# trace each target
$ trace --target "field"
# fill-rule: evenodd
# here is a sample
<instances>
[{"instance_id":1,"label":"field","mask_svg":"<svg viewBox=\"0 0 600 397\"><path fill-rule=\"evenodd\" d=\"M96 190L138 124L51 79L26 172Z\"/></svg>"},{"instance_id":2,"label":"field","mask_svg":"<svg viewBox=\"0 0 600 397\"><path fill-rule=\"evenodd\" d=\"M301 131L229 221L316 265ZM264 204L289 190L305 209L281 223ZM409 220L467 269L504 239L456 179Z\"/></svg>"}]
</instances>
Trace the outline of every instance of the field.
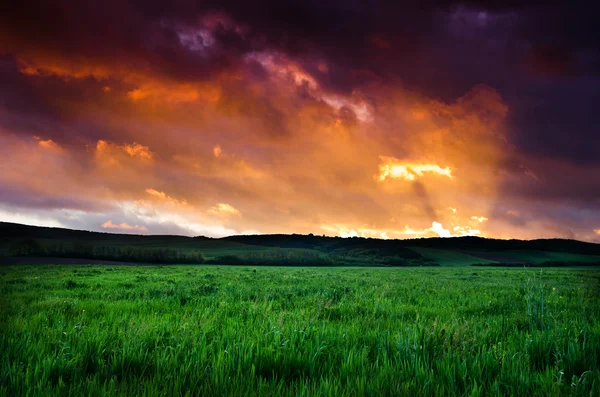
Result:
<instances>
[{"instance_id":1,"label":"field","mask_svg":"<svg viewBox=\"0 0 600 397\"><path fill-rule=\"evenodd\" d=\"M188 266L23 265L0 267L0 352L0 396L36 395L300 395L309 396L384 395L436 396L557 395L600 396L600 268L524 269L456 267L402 268L360 268Z\"/></svg>"}]
</instances>

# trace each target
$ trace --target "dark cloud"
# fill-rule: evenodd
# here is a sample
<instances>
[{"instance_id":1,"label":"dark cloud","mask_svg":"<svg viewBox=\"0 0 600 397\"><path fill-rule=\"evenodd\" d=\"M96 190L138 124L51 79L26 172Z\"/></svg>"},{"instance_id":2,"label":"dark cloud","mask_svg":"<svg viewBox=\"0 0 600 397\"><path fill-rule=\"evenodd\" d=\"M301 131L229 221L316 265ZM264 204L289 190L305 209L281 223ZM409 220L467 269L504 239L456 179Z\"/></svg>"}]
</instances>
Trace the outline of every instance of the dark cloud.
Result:
<instances>
[{"instance_id":1,"label":"dark cloud","mask_svg":"<svg viewBox=\"0 0 600 397\"><path fill-rule=\"evenodd\" d=\"M562 76L574 73L575 66L575 56L572 49L549 45L535 45L529 50L525 60L531 72L536 75L545 76Z\"/></svg>"},{"instance_id":2,"label":"dark cloud","mask_svg":"<svg viewBox=\"0 0 600 397\"><path fill-rule=\"evenodd\" d=\"M576 78L560 77L553 79L546 77L540 80L524 82L519 90L512 90L510 96L512 106L509 114L510 138L519 150L527 156L530 155L580 164L600 164L600 142L598 135L597 113L593 104L600 103L600 78L589 76Z\"/></svg>"},{"instance_id":3,"label":"dark cloud","mask_svg":"<svg viewBox=\"0 0 600 397\"><path fill-rule=\"evenodd\" d=\"M44 103L43 97L45 93L43 91L37 90L35 86L19 72L17 64L13 58L6 55L0 58L0 86L2 86L2 90L0 90L0 110L5 112L2 122L7 127L12 127L12 123L18 121L15 119L19 118L25 121L32 113L47 117L53 117L54 113L51 108ZM13 120L8 120L10 115Z\"/></svg>"}]
</instances>

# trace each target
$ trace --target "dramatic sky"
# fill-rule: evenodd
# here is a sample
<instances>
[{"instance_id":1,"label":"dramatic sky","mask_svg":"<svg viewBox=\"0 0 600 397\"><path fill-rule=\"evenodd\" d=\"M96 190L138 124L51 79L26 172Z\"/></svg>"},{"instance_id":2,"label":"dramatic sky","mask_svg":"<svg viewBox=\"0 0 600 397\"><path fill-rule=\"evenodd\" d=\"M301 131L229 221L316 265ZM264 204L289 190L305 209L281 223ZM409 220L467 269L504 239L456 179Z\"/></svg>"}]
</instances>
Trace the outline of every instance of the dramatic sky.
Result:
<instances>
[{"instance_id":1,"label":"dramatic sky","mask_svg":"<svg viewBox=\"0 0 600 397\"><path fill-rule=\"evenodd\" d=\"M303 233L391 238L474 235L502 238L571 238L600 242L600 33L596 13L572 2L465 1L441 0L386 2L350 0L254 1L133 0L71 1L4 1L0 6L0 221L114 232L221 236L244 233Z\"/></svg>"}]
</instances>

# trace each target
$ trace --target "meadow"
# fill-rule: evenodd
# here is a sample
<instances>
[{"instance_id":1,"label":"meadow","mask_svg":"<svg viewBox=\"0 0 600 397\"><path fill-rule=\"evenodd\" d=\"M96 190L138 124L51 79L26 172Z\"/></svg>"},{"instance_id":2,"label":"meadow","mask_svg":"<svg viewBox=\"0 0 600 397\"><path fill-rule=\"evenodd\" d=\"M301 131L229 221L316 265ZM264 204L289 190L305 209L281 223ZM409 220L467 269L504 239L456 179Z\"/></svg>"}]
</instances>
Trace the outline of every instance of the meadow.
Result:
<instances>
[{"instance_id":1,"label":"meadow","mask_svg":"<svg viewBox=\"0 0 600 397\"><path fill-rule=\"evenodd\" d=\"M600 268L520 269L453 267L393 268L181 266L24 265L0 267L0 396L45 395L221 395L351 396L355 395L466 396L599 396L600 388Z\"/></svg>"}]
</instances>

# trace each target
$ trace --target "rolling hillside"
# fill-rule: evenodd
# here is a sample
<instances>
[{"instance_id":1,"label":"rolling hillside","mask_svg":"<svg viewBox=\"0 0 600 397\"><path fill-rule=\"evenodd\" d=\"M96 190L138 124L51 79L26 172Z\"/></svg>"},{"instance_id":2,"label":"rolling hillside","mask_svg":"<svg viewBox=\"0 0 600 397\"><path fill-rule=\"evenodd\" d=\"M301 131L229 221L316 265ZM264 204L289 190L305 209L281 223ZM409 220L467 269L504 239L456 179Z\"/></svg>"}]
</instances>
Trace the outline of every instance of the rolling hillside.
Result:
<instances>
[{"instance_id":1,"label":"rolling hillside","mask_svg":"<svg viewBox=\"0 0 600 397\"><path fill-rule=\"evenodd\" d=\"M9 257L76 258L94 260L111 260L129 262L172 263L206 263L230 265L299 265L404 266L464 266L477 265L536 266L571 266L600 265L600 245L571 240L554 239L525 241L519 240L499 240L476 237L414 239L410 240L388 240L365 238L346 238L309 235L243 235L218 238L159 235L150 236L104 233L32 226L0 222L0 257L0 261L9 262Z\"/></svg>"}]
</instances>

